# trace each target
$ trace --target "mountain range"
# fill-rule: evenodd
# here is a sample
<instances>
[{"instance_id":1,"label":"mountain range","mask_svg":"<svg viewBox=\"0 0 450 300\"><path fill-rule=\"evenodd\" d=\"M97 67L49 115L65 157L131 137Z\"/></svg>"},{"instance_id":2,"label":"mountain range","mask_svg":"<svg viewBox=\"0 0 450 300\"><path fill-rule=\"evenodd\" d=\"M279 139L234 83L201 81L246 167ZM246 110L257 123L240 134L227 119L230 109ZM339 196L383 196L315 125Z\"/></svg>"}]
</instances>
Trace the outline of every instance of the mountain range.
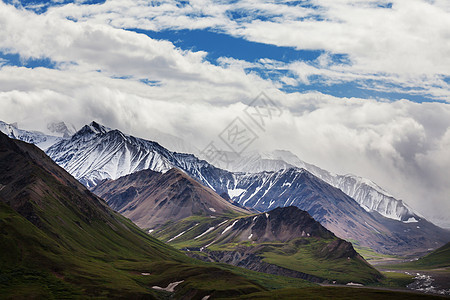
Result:
<instances>
[{"instance_id":1,"label":"mountain range","mask_svg":"<svg viewBox=\"0 0 450 300\"><path fill-rule=\"evenodd\" d=\"M261 272L304 279L316 282L328 282L337 281L341 283L356 281L364 283L376 282L383 277L358 255L350 243L337 238L306 212L294 207L277 208L271 211L257 215L222 198L209 188L202 185L180 170L174 168L164 173L144 170L112 180L101 181L92 191L101 197L113 208L153 235L184 250L190 256L207 261L225 263ZM311 270L311 266L297 260L292 253L300 253L310 256L316 268L331 270L328 275ZM289 244L290 251L281 257L281 261L290 260L290 265L264 261L264 256L273 255L285 249ZM279 250L272 249L275 245L280 245Z\"/></svg>"},{"instance_id":2,"label":"mountain range","mask_svg":"<svg viewBox=\"0 0 450 300\"><path fill-rule=\"evenodd\" d=\"M92 188L104 179L116 179L122 176L146 169L164 173L173 168L178 168L205 186L210 188L224 199L233 201L242 206L260 211L266 211L274 208L294 205L309 212L313 217L338 236L351 241L360 246L369 247L380 252L392 254L408 254L425 252L429 249L439 247L450 239L450 233L434 225L414 213L399 201L384 194L383 199L377 207L384 215L359 203L339 189L334 187L305 169L296 167L269 172L265 171L258 173L232 172L218 168L192 155L169 151L157 143L134 137L93 122L81 129L69 139L61 140L49 148L46 152L50 157L87 187ZM370 182L362 183L364 179L352 180L356 177L346 176L346 182L354 182L353 188L359 186L357 195L363 195L363 191L373 196L377 187ZM285 168L289 168L295 161L295 156L279 151L280 157L289 161ZM322 170L322 177L341 178ZM273 156L269 164L280 160ZM393 207L394 214L385 207Z\"/></svg>"},{"instance_id":3,"label":"mountain range","mask_svg":"<svg viewBox=\"0 0 450 300\"><path fill-rule=\"evenodd\" d=\"M402 201L396 199L372 181L352 174L342 175L337 175L311 164L304 162L291 152L284 150L276 150L271 152L265 152L259 153L255 151L245 152L239 155L232 152L224 152L223 154L227 157L226 161L216 160L216 166L234 172L257 173L268 171L277 171L292 168L303 168L322 180L335 187L340 189L345 193L354 199L368 212L376 211L385 217L406 222L412 222L420 217Z\"/></svg>"},{"instance_id":4,"label":"mountain range","mask_svg":"<svg viewBox=\"0 0 450 300\"><path fill-rule=\"evenodd\" d=\"M88 145L87 158L92 154L105 170L110 167L109 162L125 149L134 154L145 151L155 159L164 159L167 169L161 172L144 169L112 180L98 178L92 191L104 195L108 203L96 196L34 145L11 139L0 133L0 254L0 293L6 297L23 298L119 297L124 298L176 298L197 299L237 297L250 294L272 298L276 295L305 295L309 292L299 288L285 293L267 291L274 288L309 286L305 281L346 283L350 281L373 284L382 282L384 277L366 262L354 249L351 243L341 239L324 227L341 222L336 228L352 228L351 221L360 226L367 213L372 219L365 223L401 245L389 250L389 240L383 251L406 250L408 246L416 250L434 241L436 245L446 233L423 219L407 222L389 219L376 212L366 211L352 198L304 169L290 168L269 172L247 173L222 170L189 154L174 153L153 142L147 141L92 123L67 139L62 139L49 149L77 143ZM184 250L191 258L146 234L124 217L113 211L111 207L129 214L130 219L140 219L140 226L164 241ZM77 148L71 148L71 156L60 155L68 160L80 157ZM337 297L348 293L342 288L333 293ZM414 226L425 226L424 231L411 232ZM230 265L243 267L257 272L243 271ZM312 215L298 208L307 205ZM321 288L314 293L328 293L327 288ZM373 290L361 294L376 296ZM124 155L118 161L127 165ZM218 265L211 262L228 263Z\"/></svg>"},{"instance_id":5,"label":"mountain range","mask_svg":"<svg viewBox=\"0 0 450 300\"><path fill-rule=\"evenodd\" d=\"M346 175L337 175L305 162L287 150L278 150L270 152L245 152L239 155L232 152L224 153L229 158L226 163L216 160L215 166L233 172L256 173L267 171L277 171L290 168L303 168L335 187L340 189L359 203L366 211L376 211L386 217L399 220L412 222L417 219L417 214L402 201L396 199L387 192L370 180L350 174ZM44 150L61 139L57 137L49 136L42 133L25 131L8 124L0 122L0 130L10 137L36 144ZM155 129L150 132L155 141L161 141L171 149L178 152L191 153L202 156L197 148L177 137L167 134ZM77 174L77 178L85 184L92 187L100 179L109 178L114 179L135 171L118 162L115 170L126 170L118 173L111 170L105 170L104 174ZM54 122L46 126L53 132L67 138L74 133L73 126L68 127L64 122ZM91 129L101 128L105 131L111 131L111 129L92 122ZM162 171L167 169L163 166L159 167L153 165L152 170ZM102 171L103 166L95 165L93 169ZM49 141L41 145L41 140ZM137 170L143 168L138 166Z\"/></svg>"},{"instance_id":6,"label":"mountain range","mask_svg":"<svg viewBox=\"0 0 450 300\"><path fill-rule=\"evenodd\" d=\"M160 299L168 297L194 299L214 297L234 298L240 295L269 290L257 282L261 280L256 273L240 275L241 271L201 262L191 258L145 233L128 220L112 210L103 200L94 195L34 145L11 139L0 132L0 296L9 299L39 298L44 299L93 298ZM277 284L275 279L266 278L268 285Z\"/></svg>"},{"instance_id":7,"label":"mountain range","mask_svg":"<svg viewBox=\"0 0 450 300\"><path fill-rule=\"evenodd\" d=\"M46 149L62 139L63 138L55 135L48 135L38 131L30 131L19 129L16 123L10 124L0 121L0 131L6 135L11 138L20 140L25 142L34 144L43 150L47 150Z\"/></svg>"}]
</instances>

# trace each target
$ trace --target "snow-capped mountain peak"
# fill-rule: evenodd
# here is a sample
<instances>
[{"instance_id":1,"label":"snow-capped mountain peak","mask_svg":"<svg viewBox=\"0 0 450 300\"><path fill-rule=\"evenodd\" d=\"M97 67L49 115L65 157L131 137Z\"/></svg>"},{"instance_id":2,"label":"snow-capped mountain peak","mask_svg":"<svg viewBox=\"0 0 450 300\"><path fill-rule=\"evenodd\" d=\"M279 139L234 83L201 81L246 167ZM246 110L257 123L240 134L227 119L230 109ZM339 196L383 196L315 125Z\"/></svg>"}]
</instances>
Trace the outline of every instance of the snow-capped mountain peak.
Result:
<instances>
[{"instance_id":1,"label":"snow-capped mountain peak","mask_svg":"<svg viewBox=\"0 0 450 300\"><path fill-rule=\"evenodd\" d=\"M419 217L412 209L405 205L402 201L395 198L371 180L350 174L344 175L335 174L309 163L305 162L289 151L285 150L276 150L269 152L245 152L240 155L226 154L231 158L227 165L220 165L220 161L218 166L233 172L258 173L265 171L277 171L292 168L302 168L310 172L315 176L335 187L340 189L345 193L357 201L361 207L368 211L375 211L388 218L401 221L407 221L412 217Z\"/></svg>"},{"instance_id":2,"label":"snow-capped mountain peak","mask_svg":"<svg viewBox=\"0 0 450 300\"><path fill-rule=\"evenodd\" d=\"M0 131L7 135L7 136L11 138L20 140L25 142L34 144L40 148L45 151L48 148L55 143L61 140L63 138L56 136L48 135L38 131L30 131L19 129L17 123L8 124L0 120Z\"/></svg>"},{"instance_id":3,"label":"snow-capped mountain peak","mask_svg":"<svg viewBox=\"0 0 450 300\"><path fill-rule=\"evenodd\" d=\"M70 124L68 125L64 122L51 122L47 124L47 128L52 134L65 138L70 138L76 131L76 129L74 125Z\"/></svg>"},{"instance_id":4,"label":"snow-capped mountain peak","mask_svg":"<svg viewBox=\"0 0 450 300\"><path fill-rule=\"evenodd\" d=\"M77 133L84 134L91 134L100 135L105 134L110 131L112 131L112 129L102 125L94 121L93 121L88 125L86 125L80 129Z\"/></svg>"},{"instance_id":5,"label":"snow-capped mountain peak","mask_svg":"<svg viewBox=\"0 0 450 300\"><path fill-rule=\"evenodd\" d=\"M190 154L185 154L172 152L159 145L158 143L134 137L123 133L117 129L113 130L96 122L92 122L82 128L68 140L64 140L50 147L46 152L54 161L64 168L82 183L89 187L93 187L100 181L106 179L116 179L122 176L146 169L164 173L174 167L184 170L191 176L210 187L215 185L204 177L203 172L215 172L216 168Z\"/></svg>"}]
</instances>

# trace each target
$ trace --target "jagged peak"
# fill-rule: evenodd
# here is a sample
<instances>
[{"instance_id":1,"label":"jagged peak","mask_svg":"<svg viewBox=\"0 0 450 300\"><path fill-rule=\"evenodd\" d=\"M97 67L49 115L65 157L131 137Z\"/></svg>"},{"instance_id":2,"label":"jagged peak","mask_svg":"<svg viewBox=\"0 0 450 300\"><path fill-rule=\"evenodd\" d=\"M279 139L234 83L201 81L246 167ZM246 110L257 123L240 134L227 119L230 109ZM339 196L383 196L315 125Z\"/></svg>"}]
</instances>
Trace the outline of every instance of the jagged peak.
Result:
<instances>
[{"instance_id":1,"label":"jagged peak","mask_svg":"<svg viewBox=\"0 0 450 300\"><path fill-rule=\"evenodd\" d=\"M94 121L92 121L89 125L92 130L97 133L106 133L112 130L112 129L102 125Z\"/></svg>"},{"instance_id":2,"label":"jagged peak","mask_svg":"<svg viewBox=\"0 0 450 300\"><path fill-rule=\"evenodd\" d=\"M67 124L63 121L52 121L54 122L49 122L47 125L47 129L53 134L62 135L63 138L70 138L76 131L75 127L71 124Z\"/></svg>"},{"instance_id":3,"label":"jagged peak","mask_svg":"<svg viewBox=\"0 0 450 300\"><path fill-rule=\"evenodd\" d=\"M83 135L90 134L101 135L105 134L110 131L112 131L112 129L102 125L94 121L91 122L91 123L82 127L75 135Z\"/></svg>"}]
</instances>

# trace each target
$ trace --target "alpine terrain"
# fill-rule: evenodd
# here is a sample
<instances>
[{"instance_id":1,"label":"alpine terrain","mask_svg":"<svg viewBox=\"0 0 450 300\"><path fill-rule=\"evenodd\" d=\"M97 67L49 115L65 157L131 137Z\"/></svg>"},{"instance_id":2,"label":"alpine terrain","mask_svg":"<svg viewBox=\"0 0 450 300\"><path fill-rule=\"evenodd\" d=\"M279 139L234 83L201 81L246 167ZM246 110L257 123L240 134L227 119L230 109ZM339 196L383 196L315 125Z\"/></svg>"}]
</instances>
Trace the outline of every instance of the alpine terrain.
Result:
<instances>
[{"instance_id":1,"label":"alpine terrain","mask_svg":"<svg viewBox=\"0 0 450 300\"><path fill-rule=\"evenodd\" d=\"M377 282L383 276L371 266L353 249L352 244L336 237L333 233L326 229L306 212L294 207L285 207L275 209L265 213L228 219L210 219L206 222L202 222L197 218L189 218L177 223L169 223L152 234L186 251L191 256L208 261L212 261L230 264L250 269L255 271L300 278L315 282L343 283L356 282L367 284Z\"/></svg>"},{"instance_id":2,"label":"alpine terrain","mask_svg":"<svg viewBox=\"0 0 450 300\"><path fill-rule=\"evenodd\" d=\"M109 205L155 236L184 250L191 256L208 261L226 263L246 268L255 271L304 279L315 282L334 282L347 283L351 281L358 281L364 283L374 283L383 277L358 255L350 243L340 239L313 219L308 213L295 207L278 208L270 212L255 215L230 203L208 188L203 186L179 170L174 168L163 174L148 170L141 171L113 180L109 180L99 183L92 191L106 200ZM281 254L278 261L264 258L275 254ZM300 254L309 256L310 261L302 260ZM326 269L328 273L316 272ZM217 252L210 250L219 247Z\"/></svg>"},{"instance_id":3,"label":"alpine terrain","mask_svg":"<svg viewBox=\"0 0 450 300\"><path fill-rule=\"evenodd\" d=\"M276 150L271 152L265 152L259 153L254 151L250 152L245 152L240 155L230 152L223 152L228 158L225 162L217 161L217 166L234 172L257 173L268 171L277 171L292 168L302 168L307 170L317 177L323 180L333 186L340 189L345 193L354 199L366 210L370 212L375 211L388 218L408 222L414 222L420 218L417 214L402 201L396 199L372 181L352 174L342 175L337 175L301 160L291 152L284 150Z\"/></svg>"},{"instance_id":4,"label":"alpine terrain","mask_svg":"<svg viewBox=\"0 0 450 300\"><path fill-rule=\"evenodd\" d=\"M249 211L236 205L232 202L226 200L218 195L211 189L202 185L178 169L174 168L164 173L147 170L143 170L121 177L116 180L107 180L98 184L92 191L105 200L109 206L131 220L141 228L153 230L169 222L175 222L191 216L214 218L226 216L231 217L250 213Z\"/></svg>"},{"instance_id":5,"label":"alpine terrain","mask_svg":"<svg viewBox=\"0 0 450 300\"><path fill-rule=\"evenodd\" d=\"M62 139L62 137L44 134L44 133L37 131L30 131L19 129L16 123L10 124L0 121L0 131L9 137L15 139L34 144L43 150L47 150L46 149Z\"/></svg>"},{"instance_id":6,"label":"alpine terrain","mask_svg":"<svg viewBox=\"0 0 450 300\"><path fill-rule=\"evenodd\" d=\"M382 253L398 254L425 253L428 249L440 247L450 239L450 233L417 216L405 221L385 217L376 211L365 209L351 197L304 169L298 168L285 169L272 172L247 173L222 170L190 154L172 152L153 142L137 138L92 122L84 127L69 139L60 141L46 151L49 156L81 182L91 188L104 179L116 179L124 175L147 169L159 172L166 172L174 167L184 171L188 175L226 199L230 199L242 206L261 211L266 211L277 207L294 206L307 211L318 221L338 236L362 246L369 247Z\"/></svg>"},{"instance_id":7,"label":"alpine terrain","mask_svg":"<svg viewBox=\"0 0 450 300\"><path fill-rule=\"evenodd\" d=\"M191 259L173 248L149 236L129 221L108 207L104 201L94 195L56 164L34 145L10 139L0 132L0 293L2 297L15 299L32 298L48 299L85 298L136 298L159 299L170 296L177 298L202 298L207 296L230 297L266 290L263 286L232 271Z\"/></svg>"}]
</instances>

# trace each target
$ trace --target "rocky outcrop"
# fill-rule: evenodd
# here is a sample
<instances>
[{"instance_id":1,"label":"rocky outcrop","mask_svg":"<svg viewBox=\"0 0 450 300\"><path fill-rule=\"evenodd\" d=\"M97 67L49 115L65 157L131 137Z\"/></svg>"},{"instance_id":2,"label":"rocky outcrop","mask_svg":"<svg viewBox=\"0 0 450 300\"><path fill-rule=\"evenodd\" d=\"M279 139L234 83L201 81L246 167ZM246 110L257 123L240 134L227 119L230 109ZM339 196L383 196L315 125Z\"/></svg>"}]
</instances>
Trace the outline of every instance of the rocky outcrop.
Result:
<instances>
[{"instance_id":1,"label":"rocky outcrop","mask_svg":"<svg viewBox=\"0 0 450 300\"><path fill-rule=\"evenodd\" d=\"M224 263L248 269L253 271L276 275L297 278L306 280L317 283L328 283L328 280L309 274L285 268L264 262L261 257L256 254L249 251L211 251L207 250L202 252L207 256L200 255L194 252L186 252L188 256L206 261Z\"/></svg>"}]
</instances>

